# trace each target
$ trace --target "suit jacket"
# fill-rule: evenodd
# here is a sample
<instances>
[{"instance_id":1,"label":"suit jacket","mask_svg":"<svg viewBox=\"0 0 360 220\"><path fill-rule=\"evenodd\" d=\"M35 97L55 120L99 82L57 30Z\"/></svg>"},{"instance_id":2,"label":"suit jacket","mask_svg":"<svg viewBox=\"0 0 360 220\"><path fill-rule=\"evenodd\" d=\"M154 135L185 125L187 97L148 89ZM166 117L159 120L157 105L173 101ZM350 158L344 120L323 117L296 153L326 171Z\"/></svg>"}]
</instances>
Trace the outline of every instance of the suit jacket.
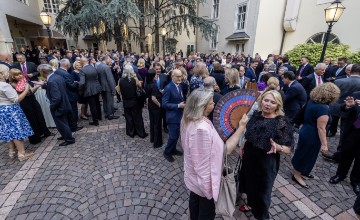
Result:
<instances>
[{"instance_id":1,"label":"suit jacket","mask_svg":"<svg viewBox=\"0 0 360 220\"><path fill-rule=\"evenodd\" d=\"M296 67L294 66L289 65L291 64L285 63L283 66L288 68L288 72L289 71L295 72L293 73L296 74Z\"/></svg>"},{"instance_id":2,"label":"suit jacket","mask_svg":"<svg viewBox=\"0 0 360 220\"><path fill-rule=\"evenodd\" d=\"M116 84L114 78L112 74L111 68L104 63L102 63L97 66L97 70L99 74L100 82L102 89L103 92L110 92L114 93L115 91Z\"/></svg>"},{"instance_id":3,"label":"suit jacket","mask_svg":"<svg viewBox=\"0 0 360 220\"><path fill-rule=\"evenodd\" d=\"M354 124L353 126L354 123L360 115L360 107L356 105L352 108L351 109L347 109L345 106L345 104L343 104L340 108L341 111L347 114L347 118L343 119L342 118L343 128L343 134L342 132L343 138L346 138L346 135L353 129L355 129Z\"/></svg>"},{"instance_id":4,"label":"suit jacket","mask_svg":"<svg viewBox=\"0 0 360 220\"><path fill-rule=\"evenodd\" d=\"M33 77L29 78L31 81L38 81L39 72L37 72L37 69L35 63L31 62L26 62L26 67L28 75L29 74L33 74ZM19 69L21 72L22 70L22 68L20 63L18 63L13 66L13 67Z\"/></svg>"},{"instance_id":5,"label":"suit jacket","mask_svg":"<svg viewBox=\"0 0 360 220\"><path fill-rule=\"evenodd\" d=\"M164 74L165 73L160 73L159 77L160 83L160 90L166 89L164 88L169 84L170 80L169 82L169 76Z\"/></svg>"},{"instance_id":6,"label":"suit jacket","mask_svg":"<svg viewBox=\"0 0 360 220\"><path fill-rule=\"evenodd\" d=\"M284 103L284 107L285 115L291 120L295 117L296 113L300 110L307 100L307 96L306 92L304 88L299 82L295 81L294 81L288 89L287 89Z\"/></svg>"},{"instance_id":7,"label":"suit jacket","mask_svg":"<svg viewBox=\"0 0 360 220\"><path fill-rule=\"evenodd\" d=\"M316 87L316 82L317 78L315 78L315 74L313 74L315 73L311 74L307 76L302 79L301 83L305 89L307 94L308 99L309 99L311 91ZM323 82L324 82L324 79L325 78L321 77Z\"/></svg>"},{"instance_id":8,"label":"suit jacket","mask_svg":"<svg viewBox=\"0 0 360 220\"><path fill-rule=\"evenodd\" d=\"M300 65L298 70L296 74L298 74L295 76L299 76L300 75L301 77L305 77L313 73L314 73L314 68L309 64L307 64L301 72L301 70L303 66L304 65Z\"/></svg>"},{"instance_id":9,"label":"suit jacket","mask_svg":"<svg viewBox=\"0 0 360 220\"><path fill-rule=\"evenodd\" d=\"M347 76L346 72L345 72L347 65L345 65L338 74L337 76L336 73L341 67L339 67L333 68L332 75L332 77L335 77L337 79L346 78Z\"/></svg>"},{"instance_id":10,"label":"suit jacket","mask_svg":"<svg viewBox=\"0 0 360 220\"><path fill-rule=\"evenodd\" d=\"M166 110L166 121L168 124L173 123L180 123L182 116L183 112L183 108L178 108L178 104L184 101L184 97L182 94L182 89L181 85L179 85L180 95L179 93L175 84L175 83L171 82L165 87L162 99L162 105Z\"/></svg>"},{"instance_id":11,"label":"suit jacket","mask_svg":"<svg viewBox=\"0 0 360 220\"><path fill-rule=\"evenodd\" d=\"M351 96L355 92L360 91L360 77L356 76L350 76L349 78L345 78L337 79L334 82L340 89L341 92L339 98L336 103L334 103L330 104L330 110L332 115L343 118L347 118L348 113L344 112L341 112L340 108L344 102L344 101L347 96Z\"/></svg>"},{"instance_id":12,"label":"suit jacket","mask_svg":"<svg viewBox=\"0 0 360 220\"><path fill-rule=\"evenodd\" d=\"M241 88L241 81L239 81L240 85L240 89L246 89L246 84L251 80L249 78L244 76L245 77L244 80L245 80L243 85ZM225 83L223 88L227 85Z\"/></svg>"},{"instance_id":13,"label":"suit jacket","mask_svg":"<svg viewBox=\"0 0 360 220\"><path fill-rule=\"evenodd\" d=\"M223 72L214 72L211 74L210 75L215 78L216 82L220 89L222 89L224 87L225 83L225 76Z\"/></svg>"},{"instance_id":14,"label":"suit jacket","mask_svg":"<svg viewBox=\"0 0 360 220\"><path fill-rule=\"evenodd\" d=\"M79 87L83 92L83 96L86 97L95 95L101 93L102 89L102 88L99 81L99 75L96 69L91 65L86 65L81 69L79 74L80 78Z\"/></svg>"},{"instance_id":15,"label":"suit jacket","mask_svg":"<svg viewBox=\"0 0 360 220\"><path fill-rule=\"evenodd\" d=\"M63 77L57 73L53 73L55 74L51 75L47 82L47 85L46 90L47 96L50 102L50 109L56 117L57 116L62 116L67 114L72 110L66 91L66 85L65 81Z\"/></svg>"},{"instance_id":16,"label":"suit jacket","mask_svg":"<svg viewBox=\"0 0 360 220\"><path fill-rule=\"evenodd\" d=\"M136 82L134 78L131 78L130 80L126 78L121 78L119 83L120 87L121 94L123 99L123 107L126 108L132 108L136 106L138 102L137 101L137 96L136 92L137 88L136 86Z\"/></svg>"},{"instance_id":17,"label":"suit jacket","mask_svg":"<svg viewBox=\"0 0 360 220\"><path fill-rule=\"evenodd\" d=\"M323 78L324 76L324 80L325 82L332 81L331 79L333 72L334 67L330 65L328 65L326 69Z\"/></svg>"},{"instance_id":18,"label":"suit jacket","mask_svg":"<svg viewBox=\"0 0 360 220\"><path fill-rule=\"evenodd\" d=\"M6 66L10 69L11 69L11 64L1 61L0 60L0 64L2 64Z\"/></svg>"},{"instance_id":19,"label":"suit jacket","mask_svg":"<svg viewBox=\"0 0 360 220\"><path fill-rule=\"evenodd\" d=\"M56 73L64 78L66 86L66 91L70 102L76 102L78 99L78 90L79 84L78 82L74 82L76 81L73 75L69 73L65 70L61 68L60 68L55 71L55 73Z\"/></svg>"},{"instance_id":20,"label":"suit jacket","mask_svg":"<svg viewBox=\"0 0 360 220\"><path fill-rule=\"evenodd\" d=\"M249 81L256 82L256 78L255 71L250 67L248 68L247 69L245 73L245 76L251 80Z\"/></svg>"}]
</instances>

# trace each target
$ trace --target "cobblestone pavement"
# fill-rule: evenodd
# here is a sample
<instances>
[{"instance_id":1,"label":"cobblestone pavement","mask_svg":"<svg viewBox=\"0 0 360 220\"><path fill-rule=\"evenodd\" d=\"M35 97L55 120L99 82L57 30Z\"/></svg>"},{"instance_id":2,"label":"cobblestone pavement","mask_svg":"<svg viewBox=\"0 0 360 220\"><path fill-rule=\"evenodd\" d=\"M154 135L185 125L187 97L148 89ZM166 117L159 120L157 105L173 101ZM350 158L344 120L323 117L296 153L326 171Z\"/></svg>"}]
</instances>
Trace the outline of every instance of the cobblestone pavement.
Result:
<instances>
[{"instance_id":1,"label":"cobblestone pavement","mask_svg":"<svg viewBox=\"0 0 360 220\"><path fill-rule=\"evenodd\" d=\"M56 140L57 136L48 138L38 145L28 145L26 149L35 151L34 157L25 162L9 159L7 155L7 146L3 143L0 148L0 219L177 219L188 219L188 201L189 193L183 182L183 172L182 157L177 157L175 163L169 163L163 158L161 149L153 149L148 138L144 139L136 138L132 139L125 135L125 120L123 116L119 120L101 121L99 127L89 126L87 121L79 122L86 127L75 134L76 144L63 147L58 146L60 142ZM351 209L355 197L348 179L337 186L328 184L328 180L336 171L336 164L327 162L320 156L313 172L315 179L306 181L312 188L303 190L291 181L291 169L290 156L282 156L280 171L274 186L271 209L271 219L335 219L340 220L355 219L355 215ZM234 215L236 219L251 219L251 213L244 214L236 211ZM149 131L148 124L147 110L144 110L145 129ZM337 136L329 140L333 150L338 140ZM122 114L120 105L118 115ZM167 138L164 133L164 144ZM233 164L236 158L232 156Z\"/></svg>"}]
</instances>

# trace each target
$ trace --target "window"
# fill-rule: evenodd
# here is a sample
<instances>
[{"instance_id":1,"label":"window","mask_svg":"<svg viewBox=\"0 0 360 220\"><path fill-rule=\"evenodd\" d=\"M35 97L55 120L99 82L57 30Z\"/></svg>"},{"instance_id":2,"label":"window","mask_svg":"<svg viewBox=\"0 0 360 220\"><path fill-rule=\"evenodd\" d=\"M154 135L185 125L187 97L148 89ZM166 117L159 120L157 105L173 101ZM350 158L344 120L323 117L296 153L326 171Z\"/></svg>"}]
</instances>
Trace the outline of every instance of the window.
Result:
<instances>
[{"instance_id":1,"label":"window","mask_svg":"<svg viewBox=\"0 0 360 220\"><path fill-rule=\"evenodd\" d=\"M320 32L322 33L318 33L314 35L307 40L307 43L324 43L326 35L326 33L324 32ZM340 42L339 38L335 35L330 33L329 39L328 42L331 43L340 44Z\"/></svg>"},{"instance_id":2,"label":"window","mask_svg":"<svg viewBox=\"0 0 360 220\"><path fill-rule=\"evenodd\" d=\"M44 8L46 12L54 13L58 13L59 11L59 0L44 0Z\"/></svg>"},{"instance_id":3,"label":"window","mask_svg":"<svg viewBox=\"0 0 360 220\"><path fill-rule=\"evenodd\" d=\"M218 35L218 31L216 28L216 32L215 30L211 35L210 50L217 50L217 45Z\"/></svg>"},{"instance_id":4,"label":"window","mask_svg":"<svg viewBox=\"0 0 360 220\"><path fill-rule=\"evenodd\" d=\"M245 29L246 19L247 4L242 4L237 6L236 17L236 30L243 30Z\"/></svg>"},{"instance_id":5,"label":"window","mask_svg":"<svg viewBox=\"0 0 360 220\"><path fill-rule=\"evenodd\" d=\"M21 47L26 48L27 44L26 43L25 38L21 37L16 37L14 38L17 51L21 51L20 50Z\"/></svg>"},{"instance_id":6,"label":"window","mask_svg":"<svg viewBox=\"0 0 360 220\"><path fill-rule=\"evenodd\" d=\"M213 0L212 16L213 19L217 19L219 16L219 1L221 0Z\"/></svg>"},{"instance_id":7,"label":"window","mask_svg":"<svg viewBox=\"0 0 360 220\"><path fill-rule=\"evenodd\" d=\"M28 6L28 4L27 0L18 0L16 1L20 2L24 4L27 4Z\"/></svg>"}]
</instances>

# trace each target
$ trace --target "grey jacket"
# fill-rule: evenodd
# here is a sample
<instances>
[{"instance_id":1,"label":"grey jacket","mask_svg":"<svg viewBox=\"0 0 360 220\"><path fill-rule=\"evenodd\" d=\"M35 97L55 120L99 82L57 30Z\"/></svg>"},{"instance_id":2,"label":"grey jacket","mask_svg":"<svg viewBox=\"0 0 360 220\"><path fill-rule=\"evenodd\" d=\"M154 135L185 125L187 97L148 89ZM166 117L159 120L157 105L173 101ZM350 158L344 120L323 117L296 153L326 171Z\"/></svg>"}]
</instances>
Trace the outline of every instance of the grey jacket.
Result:
<instances>
[{"instance_id":1,"label":"grey jacket","mask_svg":"<svg viewBox=\"0 0 360 220\"><path fill-rule=\"evenodd\" d=\"M104 63L102 61L96 68L99 74L100 82L102 89L103 92L115 92L116 83L112 74L111 68Z\"/></svg>"},{"instance_id":2,"label":"grey jacket","mask_svg":"<svg viewBox=\"0 0 360 220\"><path fill-rule=\"evenodd\" d=\"M337 102L331 104L330 107L331 114L338 117L347 118L347 114L346 112L342 112L340 108L341 108L342 104L344 104L344 101L347 96L351 96L355 92L360 91L360 77L358 76L351 76L348 78L343 78L335 80L334 83L339 87L341 92L340 95L339 100L338 98Z\"/></svg>"},{"instance_id":3,"label":"grey jacket","mask_svg":"<svg viewBox=\"0 0 360 220\"><path fill-rule=\"evenodd\" d=\"M91 65L86 65L81 69L79 74L80 78L79 87L82 91L83 92L83 96L86 97L95 95L101 93L102 89L99 80L99 75L96 69Z\"/></svg>"}]
</instances>

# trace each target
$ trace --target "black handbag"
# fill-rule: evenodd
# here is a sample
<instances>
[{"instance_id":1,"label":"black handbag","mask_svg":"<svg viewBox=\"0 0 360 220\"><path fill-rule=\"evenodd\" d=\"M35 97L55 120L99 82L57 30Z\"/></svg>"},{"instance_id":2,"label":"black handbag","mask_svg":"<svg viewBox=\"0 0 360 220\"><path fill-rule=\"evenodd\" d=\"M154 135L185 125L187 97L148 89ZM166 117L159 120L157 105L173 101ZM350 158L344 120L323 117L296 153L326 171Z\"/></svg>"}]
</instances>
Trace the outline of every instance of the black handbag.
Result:
<instances>
[{"instance_id":1,"label":"black handbag","mask_svg":"<svg viewBox=\"0 0 360 220\"><path fill-rule=\"evenodd\" d=\"M142 98L142 99L146 97L146 93L144 89L143 88L139 88L139 86L136 91L137 98Z\"/></svg>"}]
</instances>

